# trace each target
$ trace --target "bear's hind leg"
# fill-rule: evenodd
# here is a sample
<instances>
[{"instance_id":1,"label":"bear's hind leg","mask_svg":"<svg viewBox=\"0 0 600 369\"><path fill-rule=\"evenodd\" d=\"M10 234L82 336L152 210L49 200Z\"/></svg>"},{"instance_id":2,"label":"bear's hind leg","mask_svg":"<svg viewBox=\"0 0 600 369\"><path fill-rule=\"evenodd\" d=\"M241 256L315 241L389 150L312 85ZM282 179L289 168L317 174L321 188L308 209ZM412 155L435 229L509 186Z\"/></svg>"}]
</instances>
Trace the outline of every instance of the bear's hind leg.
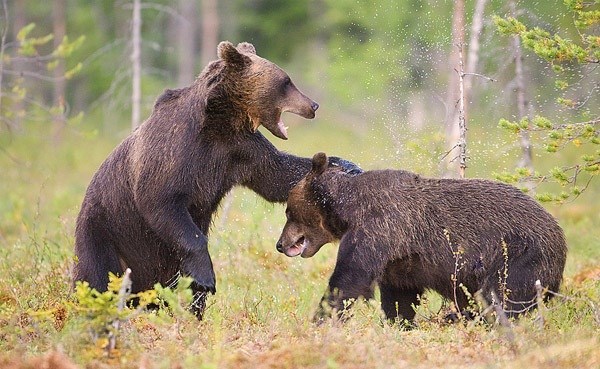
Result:
<instances>
[{"instance_id":1,"label":"bear's hind leg","mask_svg":"<svg viewBox=\"0 0 600 369\"><path fill-rule=\"evenodd\" d=\"M109 243L108 238L99 236L93 232L77 232L75 251L77 257L77 261L74 270L74 281L87 281L91 287L102 293L107 290L109 280L108 277L110 271L117 276L123 274L123 269L118 255L113 245Z\"/></svg>"},{"instance_id":2,"label":"bear's hind leg","mask_svg":"<svg viewBox=\"0 0 600 369\"><path fill-rule=\"evenodd\" d=\"M423 289L414 288L412 289L400 288L395 286L390 283L384 281L379 284L381 297L381 307L385 314L387 319L393 322L399 320L405 319L411 321L414 319L415 313L414 307L418 306L419 302L418 296L423 293Z\"/></svg>"}]
</instances>

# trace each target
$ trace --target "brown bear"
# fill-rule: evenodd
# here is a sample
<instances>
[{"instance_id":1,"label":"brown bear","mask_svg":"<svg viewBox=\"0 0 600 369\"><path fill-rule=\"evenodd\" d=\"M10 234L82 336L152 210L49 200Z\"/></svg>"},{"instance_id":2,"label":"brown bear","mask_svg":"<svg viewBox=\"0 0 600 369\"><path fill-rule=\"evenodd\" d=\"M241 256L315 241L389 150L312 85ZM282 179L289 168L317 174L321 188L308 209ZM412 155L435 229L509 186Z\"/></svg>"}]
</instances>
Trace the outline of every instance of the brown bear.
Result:
<instances>
[{"instance_id":1,"label":"brown bear","mask_svg":"<svg viewBox=\"0 0 600 369\"><path fill-rule=\"evenodd\" d=\"M106 291L109 271L118 275L131 268L132 292L152 288L155 283L167 284L177 279L179 275L192 276L192 287L197 298L193 311L200 317L206 292L215 292L215 277L208 249L207 238L212 217L222 199L234 185L246 186L270 202L285 202L290 189L311 169L311 159L297 157L277 150L256 128L262 125L279 138L287 139L286 128L281 120L282 112L288 111L309 119L314 118L318 104L299 91L284 71L273 63L258 56L253 45L244 42L235 47L229 42L221 42L218 46L218 60L208 64L191 86L176 90L166 90L157 100L149 118L114 150L97 171L87 189L76 224L75 237L75 252L77 260L74 271L74 281L86 281L98 291ZM350 170L360 170L351 163L338 158L337 163Z\"/></svg>"},{"instance_id":2,"label":"brown bear","mask_svg":"<svg viewBox=\"0 0 600 369\"><path fill-rule=\"evenodd\" d=\"M318 321L330 316L333 309L342 319L349 302L359 297L372 298L374 285L379 285L382 308L387 318L413 320L420 295L427 289L433 290L455 303L459 312L470 307L464 288L471 294L479 290L490 303L493 291L510 316L515 316L533 306L536 298L535 281L540 280L543 286L556 292L561 284L567 249L564 234L554 218L536 202L517 188L503 183L480 179L443 179L425 178L407 171L387 170L368 171L355 175L328 167L326 154L318 153L313 157L312 170L290 191L286 212L287 219L276 249L290 257L300 255L305 258L313 256L325 243L340 240L336 265L327 290L315 317Z\"/></svg>"}]
</instances>

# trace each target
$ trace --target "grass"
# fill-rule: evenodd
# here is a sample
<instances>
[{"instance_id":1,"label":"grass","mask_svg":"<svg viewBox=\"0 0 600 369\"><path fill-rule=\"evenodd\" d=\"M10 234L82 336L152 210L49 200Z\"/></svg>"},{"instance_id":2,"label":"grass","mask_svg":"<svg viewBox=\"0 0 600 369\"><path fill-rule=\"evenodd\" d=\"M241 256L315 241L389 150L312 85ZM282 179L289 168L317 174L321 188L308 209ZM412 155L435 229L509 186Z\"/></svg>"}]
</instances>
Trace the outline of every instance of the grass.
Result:
<instances>
[{"instance_id":1,"label":"grass","mask_svg":"<svg viewBox=\"0 0 600 369\"><path fill-rule=\"evenodd\" d=\"M572 299L553 299L544 312L545 326L540 329L534 313L515 322L510 332L499 326L464 323L449 325L442 322L443 307L437 295L429 294L418 311L418 329L407 331L383 322L377 301L356 304L353 318L342 327L328 324L318 327L309 322L334 267L336 247L328 244L313 259L287 258L276 252L275 243L285 219L282 206L267 203L246 189L236 189L225 199L211 231L210 247L217 278L217 294L209 298L205 321L199 322L183 311L167 317L154 313L135 314L122 325L117 336L117 348L108 355L103 348L107 342L92 335L89 318L79 310L72 296L70 274L73 258L73 237L74 223L85 188L94 171L119 140L115 137L82 134L83 128L69 130L60 146L47 139L43 127L31 126L25 134L8 136L1 132L0 220L0 353L0 368L48 367L53 368L104 368L414 368L595 368L600 367L600 337L590 300L600 309L600 210L598 182L573 203L548 207L564 228L570 248L562 293ZM438 140L433 136L413 137L401 152L384 129L366 129L352 121L345 125L327 124L327 116L321 122L298 125L292 119L289 142L277 141L267 134L278 147L307 157L318 151L349 158L366 168L399 167L434 175ZM488 146L473 144L474 172L481 177L510 164L510 158L495 153L492 142ZM484 133L471 130L472 137Z\"/></svg>"}]
</instances>

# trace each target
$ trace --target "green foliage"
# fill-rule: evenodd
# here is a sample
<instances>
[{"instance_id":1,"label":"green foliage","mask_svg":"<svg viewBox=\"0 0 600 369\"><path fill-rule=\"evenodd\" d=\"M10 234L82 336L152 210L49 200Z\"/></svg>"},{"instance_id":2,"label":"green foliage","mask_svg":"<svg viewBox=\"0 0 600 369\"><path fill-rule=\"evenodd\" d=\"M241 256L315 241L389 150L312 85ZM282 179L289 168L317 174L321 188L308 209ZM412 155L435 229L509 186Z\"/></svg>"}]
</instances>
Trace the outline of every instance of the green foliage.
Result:
<instances>
[{"instance_id":1,"label":"green foliage","mask_svg":"<svg viewBox=\"0 0 600 369\"><path fill-rule=\"evenodd\" d=\"M158 290L152 290L145 291L135 294L120 294L123 281L123 277L118 277L111 273L109 276L109 282L107 291L103 292L99 292L89 286L88 282L77 282L74 295L76 302L72 307L76 313L85 316L88 324L95 337L103 335L113 331L113 321L125 321L129 319L151 304L157 304ZM135 310L130 308L131 304L137 300L138 306ZM121 308L119 304L123 305Z\"/></svg>"},{"instance_id":2,"label":"green foliage","mask_svg":"<svg viewBox=\"0 0 600 369\"><path fill-rule=\"evenodd\" d=\"M30 88L32 80L39 82L59 78L71 79L81 72L83 65L79 62L66 70L62 76L49 75L49 72L53 72L59 63L64 63L70 60L72 56L84 43L86 37L82 36L71 42L67 36L56 46L47 51L50 42L55 38L53 34L37 37L33 35L36 27L35 23L30 23L21 29L16 36L16 48L7 48L1 62L0 72L5 73L8 68L10 73L3 77L3 82L0 88L1 97L0 104L0 121L12 128L20 128L18 122L25 118L26 114L36 116L41 114L44 118L62 116L65 110L65 101L57 101L53 106L47 107L42 91Z\"/></svg>"},{"instance_id":3,"label":"green foliage","mask_svg":"<svg viewBox=\"0 0 600 369\"><path fill-rule=\"evenodd\" d=\"M311 12L311 3L302 1L259 0L261 1L235 1L233 6L237 15L239 39L253 43L261 56L274 61L288 63L298 56L295 50L303 50L315 34L317 27L317 21ZM282 42L271 42L274 40L282 40Z\"/></svg>"},{"instance_id":4,"label":"green foliage","mask_svg":"<svg viewBox=\"0 0 600 369\"><path fill-rule=\"evenodd\" d=\"M173 288L156 284L153 289L132 294L123 290L124 277L118 277L110 273L107 291L99 292L91 288L87 282L77 282L74 293L75 303L70 305L70 309L80 317L85 317L84 323L88 328L95 340L103 340L109 335L116 335L114 322L125 323L141 315L155 315L159 322L170 322L181 318L195 319L188 308L192 302L193 294L190 288L192 279L188 277L179 277L177 285ZM147 307L154 307L154 312L148 312Z\"/></svg>"},{"instance_id":5,"label":"green foliage","mask_svg":"<svg viewBox=\"0 0 600 369\"><path fill-rule=\"evenodd\" d=\"M59 45L53 50L52 55L58 58L66 58L70 56L74 52L83 44L85 40L85 36L83 35L78 37L75 41L69 42L68 36L65 36Z\"/></svg>"},{"instance_id":6,"label":"green foliage","mask_svg":"<svg viewBox=\"0 0 600 369\"><path fill-rule=\"evenodd\" d=\"M432 51L434 43L444 37L442 31L449 25L440 19L437 27L428 27L418 21L421 17L429 18L446 13L451 9L445 4L440 8L423 1L402 1L380 0L376 1L326 0L322 23L329 25L330 31L326 36L328 55L327 73L329 85L336 94L346 101L363 97L375 100L370 103L378 106L377 101L391 95L399 99L408 85L415 89L423 88L425 81L426 70L431 67L432 60L426 55ZM443 20L447 23L447 18L444 14Z\"/></svg>"},{"instance_id":7,"label":"green foliage","mask_svg":"<svg viewBox=\"0 0 600 369\"><path fill-rule=\"evenodd\" d=\"M173 317L191 315L189 308L193 300L193 293L190 287L193 279L189 277L180 277L174 289L170 287L164 287L160 284L156 284L153 290L147 292L154 291L158 299L154 302L161 306L161 308L158 312L159 316L165 316L165 313Z\"/></svg>"},{"instance_id":8,"label":"green foliage","mask_svg":"<svg viewBox=\"0 0 600 369\"><path fill-rule=\"evenodd\" d=\"M529 28L513 17L502 18L495 15L494 20L499 32L506 35L515 35L521 38L523 45L548 62L559 76L555 82L555 87L565 94L556 99L558 105L570 113L570 115L553 119L537 115L529 125L525 118L519 122L512 122L504 118L499 121L499 127L516 134L524 130L540 141L547 152L556 153L572 146L580 155L577 159L560 167L555 167L546 174L534 176L528 174L503 177L511 181L525 180L538 182L551 181L558 183L563 190L558 194L538 194L538 200L561 202L579 196L599 173L597 168L600 164L600 151L598 147L600 140L600 114L594 95L598 85L591 85L591 91L587 97L579 100L568 95L571 89L581 88L582 82L593 81L596 68L582 69L589 65L600 63L598 51L600 47L598 36L584 33L588 29L591 33L600 22L600 11L594 8L599 2L589 3L579 0L566 0L565 4L575 19L574 23L580 37L578 42L567 39L557 34L552 34L538 27ZM569 122L578 117L581 121L573 123ZM555 123L561 119L568 123ZM575 83L570 83L568 79L574 79Z\"/></svg>"},{"instance_id":9,"label":"green foliage","mask_svg":"<svg viewBox=\"0 0 600 369\"><path fill-rule=\"evenodd\" d=\"M600 174L600 154L598 128L588 122L576 124L569 124L554 126L548 118L537 116L533 119L533 126L526 124L528 119L524 119L520 122L512 122L505 119L500 120L499 127L515 134L525 130L531 133L546 133L543 142L546 153L556 153L566 148L570 148L578 152L579 156L574 163L552 168L547 174L533 173L522 168L517 168L514 173L494 174L495 178L508 183L527 182L541 183L550 181L558 183L566 192L551 197L548 193L538 195L539 201L552 201L559 202L578 197L587 187L592 180Z\"/></svg>"},{"instance_id":10,"label":"green foliage","mask_svg":"<svg viewBox=\"0 0 600 369\"><path fill-rule=\"evenodd\" d=\"M6 196L0 197L0 244L0 367L3 355L23 358L40 356L58 346L81 368L172 368L249 368L308 367L320 369L334 363L340 367L396 367L400 362L409 367L491 367L500 365L532 369L563 361L555 358L532 365L528 354L539 351L561 353L572 358L571 367L583 366L598 351L588 351L589 343L598 334L593 312L586 300L551 301L546 312L546 328L538 329L535 313L514 323L517 350L513 351L498 327L471 322L449 325L442 321L449 308L436 294L426 294L421 301L430 301L417 309L417 327L409 331L388 323L382 318L378 300L368 303L356 302L350 321L343 326L313 325L310 321L334 266L337 246L327 245L312 259L286 258L274 250L274 244L285 221L284 206L266 203L249 190L238 188L231 192L214 223L210 240L211 254L217 276L218 293L210 298L204 321L198 322L186 308L192 296L183 278L173 291L156 286L150 296L159 298L159 309L150 312L126 305L120 314L117 307L120 285L115 278L107 293L96 293L83 285L73 292L69 273L73 260L73 229L85 187L95 170L118 142L112 136L100 135L88 138L68 128L63 144L58 147L46 138L49 130L41 123L28 122L38 135L15 135L7 150L20 161L15 162L5 155L0 155L0 187L7 189ZM363 168L387 167L412 168L418 164L411 156L381 157L376 155L394 148L383 130L364 137L356 135L349 128L325 123L292 127L295 139L281 144L282 148L308 157L319 149L345 156L365 152L359 158ZM597 302L598 284L590 278L585 285L574 284L574 276L587 267L597 267L600 260L598 202L589 200L553 208L569 239L568 272L565 277L565 295ZM108 336L116 334L116 349L108 351ZM473 137L482 137L481 126L470 130ZM486 158L485 170L498 165L490 158ZM117 318L122 320L117 332L110 322ZM594 188L584 195L591 199L600 191ZM423 134L419 139L426 144L431 135ZM571 351L564 351L568 345L578 345ZM450 350L448 355L438 355L441 350ZM329 139L336 136L335 146ZM30 206L38 203L37 211Z\"/></svg>"},{"instance_id":11,"label":"green foliage","mask_svg":"<svg viewBox=\"0 0 600 369\"><path fill-rule=\"evenodd\" d=\"M28 37L30 33L35 27L35 23L30 23L18 32L16 37L19 42L19 46L18 53L23 56L34 56L38 55L38 47L45 45L55 37L51 34L41 37Z\"/></svg>"}]
</instances>

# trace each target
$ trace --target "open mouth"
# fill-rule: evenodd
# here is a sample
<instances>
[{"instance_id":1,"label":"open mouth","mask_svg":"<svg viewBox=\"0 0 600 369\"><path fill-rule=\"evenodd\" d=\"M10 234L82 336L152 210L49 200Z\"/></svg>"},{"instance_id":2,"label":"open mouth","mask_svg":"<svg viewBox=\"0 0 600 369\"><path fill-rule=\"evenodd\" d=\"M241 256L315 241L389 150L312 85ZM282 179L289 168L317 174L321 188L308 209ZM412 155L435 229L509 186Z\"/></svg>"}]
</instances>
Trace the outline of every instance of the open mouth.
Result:
<instances>
[{"instance_id":1,"label":"open mouth","mask_svg":"<svg viewBox=\"0 0 600 369\"><path fill-rule=\"evenodd\" d=\"M266 128L275 136L281 139L286 140L288 139L287 128L284 124L283 120L281 118L281 114L276 124L266 124L268 123L262 124L265 128ZM259 123L256 127L258 127Z\"/></svg>"},{"instance_id":2,"label":"open mouth","mask_svg":"<svg viewBox=\"0 0 600 369\"><path fill-rule=\"evenodd\" d=\"M280 118L277 124L277 129L279 134L280 135L276 134L277 137L287 140L288 139L287 128L284 124L283 120Z\"/></svg>"},{"instance_id":3,"label":"open mouth","mask_svg":"<svg viewBox=\"0 0 600 369\"><path fill-rule=\"evenodd\" d=\"M294 244L285 251L285 254L290 257L294 257L300 255L306 248L306 240L304 236L301 236Z\"/></svg>"}]
</instances>

